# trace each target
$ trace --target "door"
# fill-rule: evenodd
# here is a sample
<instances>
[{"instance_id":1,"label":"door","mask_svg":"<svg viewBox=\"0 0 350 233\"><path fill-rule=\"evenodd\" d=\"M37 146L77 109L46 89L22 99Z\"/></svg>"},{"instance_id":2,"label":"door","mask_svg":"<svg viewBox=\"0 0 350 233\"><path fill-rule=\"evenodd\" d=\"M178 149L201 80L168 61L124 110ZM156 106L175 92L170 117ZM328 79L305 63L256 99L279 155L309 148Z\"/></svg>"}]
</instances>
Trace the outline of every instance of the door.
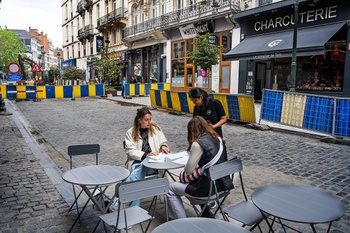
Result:
<instances>
[{"instance_id":1,"label":"door","mask_svg":"<svg viewBox=\"0 0 350 233\"><path fill-rule=\"evenodd\" d=\"M194 74L194 70L193 66L188 66L186 67L185 82L185 91L187 91L191 89L191 88L195 86L194 85L195 79L194 80L195 75Z\"/></svg>"},{"instance_id":2,"label":"door","mask_svg":"<svg viewBox=\"0 0 350 233\"><path fill-rule=\"evenodd\" d=\"M254 90L254 100L259 101L261 101L262 97L262 89L265 88L266 88L266 64L264 63L256 63L256 72L255 83L253 84Z\"/></svg>"}]
</instances>

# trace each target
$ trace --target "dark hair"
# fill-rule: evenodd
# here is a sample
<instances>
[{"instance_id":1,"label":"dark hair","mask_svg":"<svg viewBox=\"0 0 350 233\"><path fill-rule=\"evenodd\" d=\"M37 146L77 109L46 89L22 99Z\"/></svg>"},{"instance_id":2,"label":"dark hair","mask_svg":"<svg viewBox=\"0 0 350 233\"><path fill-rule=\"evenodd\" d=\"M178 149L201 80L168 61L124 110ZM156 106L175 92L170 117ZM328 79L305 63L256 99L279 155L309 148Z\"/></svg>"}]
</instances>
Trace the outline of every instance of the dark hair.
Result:
<instances>
[{"instance_id":1,"label":"dark hair","mask_svg":"<svg viewBox=\"0 0 350 233\"><path fill-rule=\"evenodd\" d=\"M200 88L196 87L195 87L191 89L188 94L190 95L188 96L192 99L200 98L201 95L203 97L203 101L205 104L205 105L207 104L209 100L209 96L206 91Z\"/></svg>"},{"instance_id":2,"label":"dark hair","mask_svg":"<svg viewBox=\"0 0 350 233\"><path fill-rule=\"evenodd\" d=\"M137 141L140 129L140 122L139 122L145 115L150 114L152 117L152 114L149 109L150 108L145 107L141 107L143 108L137 109L136 117L135 115L134 121L132 133L132 136L135 141ZM151 121L151 126L149 130L149 134L152 135L155 133L154 127L160 130L159 126L156 123L152 122Z\"/></svg>"},{"instance_id":3,"label":"dark hair","mask_svg":"<svg viewBox=\"0 0 350 233\"><path fill-rule=\"evenodd\" d=\"M215 138L218 138L219 136L217 133L208 123L203 117L197 115L190 120L187 126L187 136L188 146L187 150L189 151L192 145L192 143L199 139L203 133L207 133L210 135Z\"/></svg>"}]
</instances>

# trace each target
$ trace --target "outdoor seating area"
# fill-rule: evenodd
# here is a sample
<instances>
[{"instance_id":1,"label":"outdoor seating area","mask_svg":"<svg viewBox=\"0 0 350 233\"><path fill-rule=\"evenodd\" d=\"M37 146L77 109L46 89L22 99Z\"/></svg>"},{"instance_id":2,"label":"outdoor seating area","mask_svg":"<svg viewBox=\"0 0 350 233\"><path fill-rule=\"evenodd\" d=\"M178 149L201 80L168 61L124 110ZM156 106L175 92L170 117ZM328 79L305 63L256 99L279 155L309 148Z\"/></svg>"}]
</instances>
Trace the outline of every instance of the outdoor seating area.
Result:
<instances>
[{"instance_id":1,"label":"outdoor seating area","mask_svg":"<svg viewBox=\"0 0 350 233\"><path fill-rule=\"evenodd\" d=\"M120 166L102 165L98 164L98 155L100 148L98 144L68 146L68 153L71 157L83 154L92 154L96 156L96 164L75 168L70 160L71 168L62 175L62 179L72 184L73 190L78 186L82 189L79 195L74 191L74 204L77 216L75 221L71 227L70 232L79 227L77 223L82 215L90 209L86 206L91 201L98 212L93 220L96 225L93 232L101 232L103 227L104 232L125 230L125 232L151 232L155 233L166 232L209 232L219 231L224 232L235 232L240 233L255 232L256 227L261 232L272 232L281 228L288 233L290 229L298 231L288 223L309 225L312 232L318 232L316 224L326 224L329 233L333 222L340 219L345 212L344 204L335 197L323 191L310 187L287 184L276 184L258 188L252 194L251 200L246 192L242 173L243 169L242 159L236 158L209 167L210 189L215 194L202 198L183 198L187 210L193 208L188 217L174 220L168 218L168 205L166 195L169 190L169 183L179 179L174 174L184 167L187 155L183 154L183 158L170 155L160 162L146 160L143 164L153 169L163 171L155 175L149 176L141 180L124 182L129 174L128 170ZM234 188L223 192L217 191L217 181L224 177L228 177ZM210 211L216 219L201 217L205 208L213 202L217 203ZM84 192L88 199L82 208L78 206L77 201ZM129 206L130 202L142 199L148 200L140 206ZM118 203L118 209L113 212L108 208L117 197ZM240 196L240 201L233 203L227 202L231 195ZM112 196L108 196L106 190L110 187L115 190ZM156 222L157 224L150 228L152 222ZM97 189L100 195L94 195Z\"/></svg>"}]
</instances>

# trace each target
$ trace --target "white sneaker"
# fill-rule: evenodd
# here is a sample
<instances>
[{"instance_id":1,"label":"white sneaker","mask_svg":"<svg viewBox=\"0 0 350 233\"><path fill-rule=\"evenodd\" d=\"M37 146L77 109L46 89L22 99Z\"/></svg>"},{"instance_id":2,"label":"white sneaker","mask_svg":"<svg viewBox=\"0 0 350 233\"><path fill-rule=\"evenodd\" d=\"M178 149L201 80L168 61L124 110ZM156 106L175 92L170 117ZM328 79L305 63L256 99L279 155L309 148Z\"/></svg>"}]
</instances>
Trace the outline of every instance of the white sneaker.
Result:
<instances>
[{"instance_id":1,"label":"white sneaker","mask_svg":"<svg viewBox=\"0 0 350 233\"><path fill-rule=\"evenodd\" d=\"M114 212L114 211L118 211L118 198L114 200L110 207L110 210Z\"/></svg>"}]
</instances>

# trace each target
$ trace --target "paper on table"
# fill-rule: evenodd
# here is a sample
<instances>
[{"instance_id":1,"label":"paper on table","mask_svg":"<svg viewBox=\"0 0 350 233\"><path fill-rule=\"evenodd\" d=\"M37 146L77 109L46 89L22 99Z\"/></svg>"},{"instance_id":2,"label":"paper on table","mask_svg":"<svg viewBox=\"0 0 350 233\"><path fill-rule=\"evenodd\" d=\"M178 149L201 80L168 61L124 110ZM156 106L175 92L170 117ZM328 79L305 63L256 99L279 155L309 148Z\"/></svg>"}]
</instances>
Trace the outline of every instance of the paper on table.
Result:
<instances>
[{"instance_id":1,"label":"paper on table","mask_svg":"<svg viewBox=\"0 0 350 233\"><path fill-rule=\"evenodd\" d=\"M189 156L185 155L187 156L184 156L175 160L171 161L177 164L183 165L187 165L186 164L188 160Z\"/></svg>"},{"instance_id":2,"label":"paper on table","mask_svg":"<svg viewBox=\"0 0 350 233\"><path fill-rule=\"evenodd\" d=\"M155 156L149 156L149 162L166 162L166 158L167 159L175 160L183 157L187 157L188 154L187 151L181 151L183 152L173 153L175 154L170 153L168 154L160 153L159 155Z\"/></svg>"}]
</instances>

